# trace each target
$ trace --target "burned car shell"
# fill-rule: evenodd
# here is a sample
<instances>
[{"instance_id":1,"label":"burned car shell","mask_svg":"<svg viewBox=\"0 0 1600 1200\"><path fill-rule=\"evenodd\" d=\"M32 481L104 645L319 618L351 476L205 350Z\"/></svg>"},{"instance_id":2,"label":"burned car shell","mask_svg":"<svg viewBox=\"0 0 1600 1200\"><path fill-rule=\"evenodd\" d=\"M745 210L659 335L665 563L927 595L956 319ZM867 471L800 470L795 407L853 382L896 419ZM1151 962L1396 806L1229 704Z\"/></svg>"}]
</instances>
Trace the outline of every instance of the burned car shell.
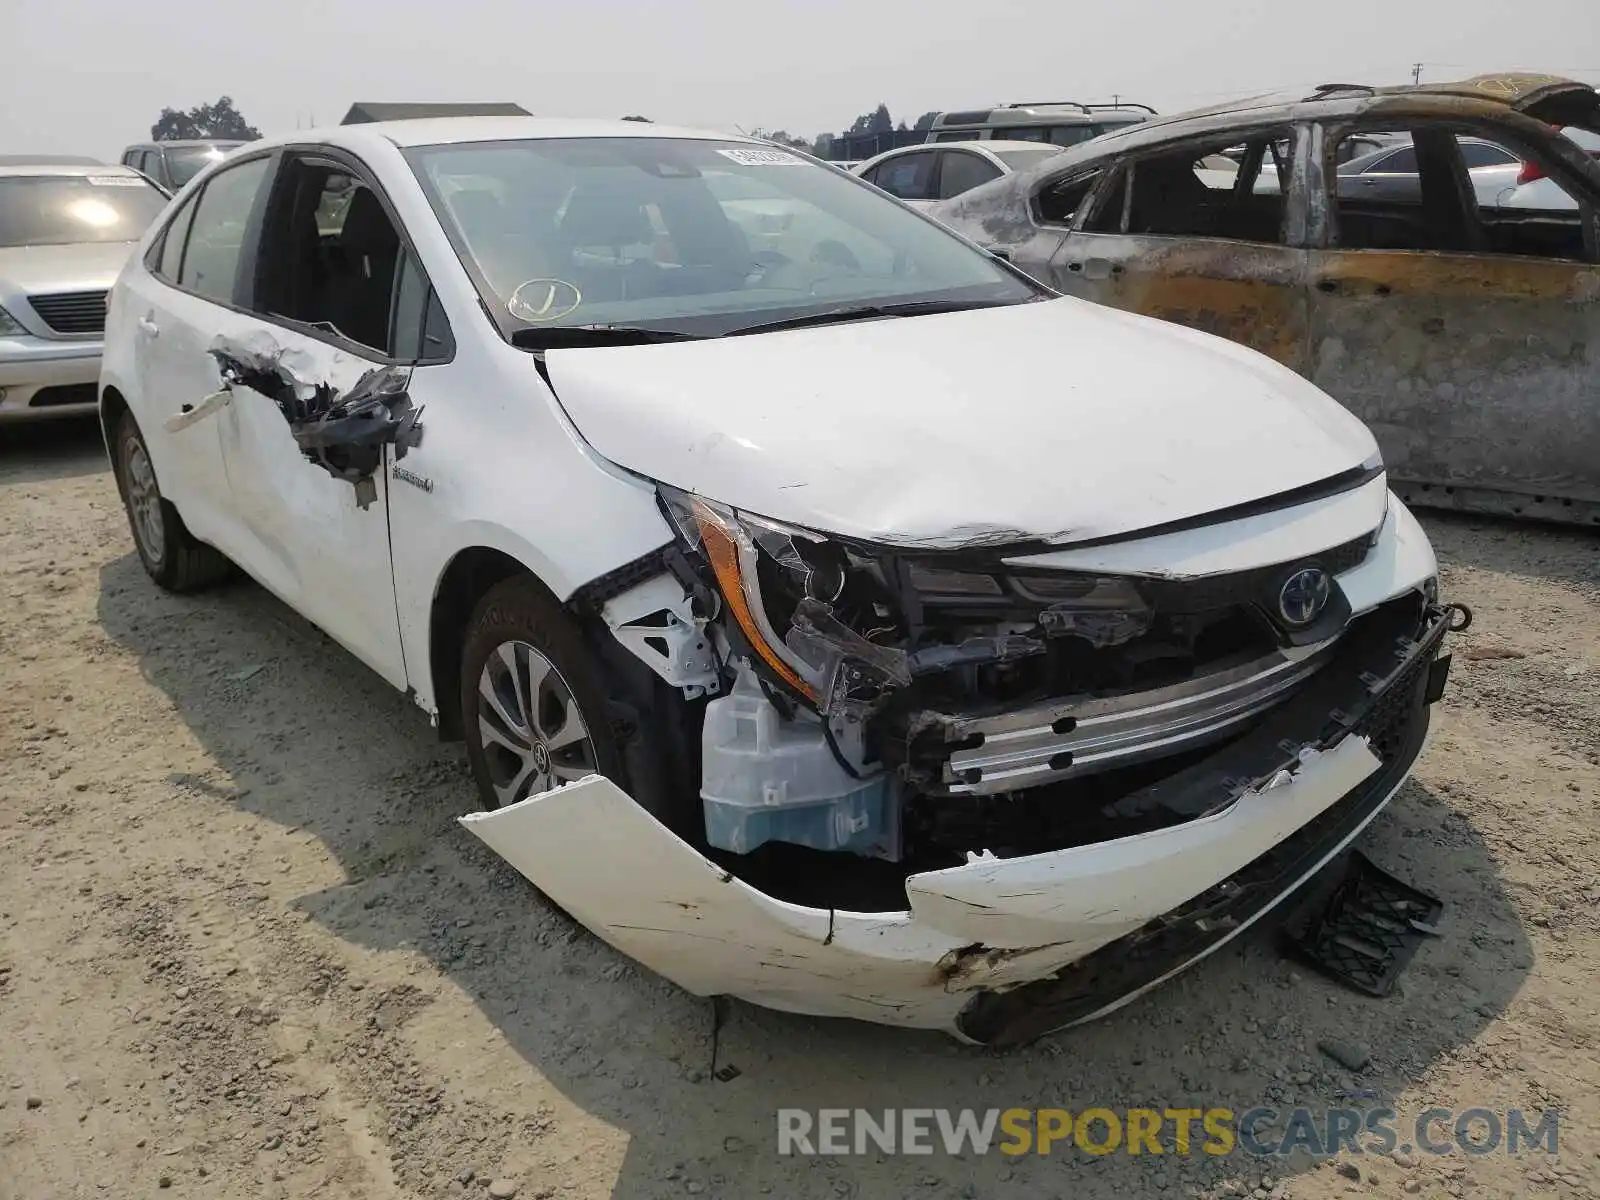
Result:
<instances>
[{"instance_id":1,"label":"burned car shell","mask_svg":"<svg viewBox=\"0 0 1600 1200\"><path fill-rule=\"evenodd\" d=\"M1587 524L1600 523L1600 218L1600 165L1557 132L1559 125L1600 123L1600 101L1589 85L1542 75L1503 75L1455 83L1378 89L1330 86L1308 97L1263 97L1150 121L1070 151L1042 168L985 185L934 208L932 215L1064 292L1201 328L1260 350L1311 379L1367 422L1377 436L1398 492L1407 502ZM1483 231L1514 217L1471 205L1471 183L1460 179L1462 238L1479 239L1479 248L1341 249L1333 190L1336 144L1345 133L1398 128L1433 129L1500 142L1538 161L1579 204L1565 216L1582 238L1569 257L1485 252ZM1123 165L1152 153L1276 130L1293 144L1291 181L1277 241L1091 231L1095 210L1120 190ZM1099 176L1077 211L1057 221L1041 217L1040 199L1051 186L1098 172Z\"/></svg>"},{"instance_id":2,"label":"burned car shell","mask_svg":"<svg viewBox=\"0 0 1600 1200\"><path fill-rule=\"evenodd\" d=\"M698 994L732 994L784 1009L945 1030L978 1043L1009 1044L1103 1013L1204 957L1293 894L1348 844L1388 801L1420 752L1448 660L1439 653L1452 616L1438 600L1434 554L1412 514L1391 493L1370 432L1325 395L1281 365L1223 339L1034 289L1006 270L1025 299L995 306L689 340L541 348L536 354L505 335L406 158L407 149L478 141L493 145L574 137L726 143L722 136L621 124L466 118L377 124L265 140L207 170L150 233L113 289L100 396L109 442L137 423L162 502L182 517L167 527L216 548L406 694L452 738L479 724L467 626L507 582L536 587L613 705L604 715L628 755L685 727L694 771L595 773L462 819L564 909L643 964ZM159 271L185 206L223 179L249 192L248 247L279 233L273 175L303 157L360 178L401 233L437 304L416 306L419 327L434 334L408 355L375 354L332 329L294 322L259 304L260 274L236 265L223 299L173 285ZM986 270L945 232L859 181L826 177ZM804 797L825 819L749 831L803 792L784 752L821 783ZM772 885L752 851L787 845L807 852L804 867ZM678 823L658 803L669 784L704 806L704 821ZM866 904L841 881L863 862L887 871ZM788 152L747 140L714 152L759 164ZM611 719L637 679L663 707ZM746 825L713 825L713 806L745 801ZM986 581L964 597L941 591L970 574ZM847 612L857 584L884 595ZM783 613L782 590L802 576L805 590Z\"/></svg>"}]
</instances>

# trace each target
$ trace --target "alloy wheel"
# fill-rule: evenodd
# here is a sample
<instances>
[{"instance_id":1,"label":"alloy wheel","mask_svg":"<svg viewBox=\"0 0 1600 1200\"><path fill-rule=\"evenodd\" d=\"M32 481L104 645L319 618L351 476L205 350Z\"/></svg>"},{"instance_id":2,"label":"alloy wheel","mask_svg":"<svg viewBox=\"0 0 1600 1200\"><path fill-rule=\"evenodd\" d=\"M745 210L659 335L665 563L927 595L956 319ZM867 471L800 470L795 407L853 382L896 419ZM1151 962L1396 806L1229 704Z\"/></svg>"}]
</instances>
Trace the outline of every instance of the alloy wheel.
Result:
<instances>
[{"instance_id":1,"label":"alloy wheel","mask_svg":"<svg viewBox=\"0 0 1600 1200\"><path fill-rule=\"evenodd\" d=\"M478 682L478 724L492 786L501 807L597 772L597 759L586 721L566 680L547 656L528 642L516 640L502 643L487 657Z\"/></svg>"},{"instance_id":2,"label":"alloy wheel","mask_svg":"<svg viewBox=\"0 0 1600 1200\"><path fill-rule=\"evenodd\" d=\"M141 548L151 562L160 563L165 555L165 533L159 488L145 446L136 438L130 438L125 442L124 473L128 507L133 518L132 524Z\"/></svg>"}]
</instances>

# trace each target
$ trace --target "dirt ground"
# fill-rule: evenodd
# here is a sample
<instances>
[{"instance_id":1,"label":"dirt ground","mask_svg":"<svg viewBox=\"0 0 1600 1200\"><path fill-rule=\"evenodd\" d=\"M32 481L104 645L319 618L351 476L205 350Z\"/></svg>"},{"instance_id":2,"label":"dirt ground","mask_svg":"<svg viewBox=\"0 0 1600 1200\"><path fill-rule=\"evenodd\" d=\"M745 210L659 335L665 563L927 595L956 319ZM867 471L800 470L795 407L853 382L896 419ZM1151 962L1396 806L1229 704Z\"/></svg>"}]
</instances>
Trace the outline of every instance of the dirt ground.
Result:
<instances>
[{"instance_id":1,"label":"dirt ground","mask_svg":"<svg viewBox=\"0 0 1600 1200\"><path fill-rule=\"evenodd\" d=\"M1394 997L1366 999L1291 964L1263 934L1236 944L1116 1017L1001 1056L924 1035L729 1006L714 1052L738 1077L713 1078L713 1007L640 970L559 914L453 821L474 799L459 751L437 744L423 714L260 588L242 581L190 599L161 594L142 574L93 425L0 430L0 1198L152 1196L263 1197L803 1197L1448 1196L1594 1195L1600 1192L1600 822L1600 536L1435 515L1425 519L1442 559L1444 594L1476 609L1419 771L1361 843L1378 862L1449 902L1448 929L1421 949ZM779 1157L775 1140L777 1108L1326 1105L1365 1088L1401 1109L1560 1109L1560 1154L1374 1158L1325 1164L1195 1156ZM1355 1075L1318 1050L1329 1037L1366 1047L1372 1063Z\"/></svg>"}]
</instances>

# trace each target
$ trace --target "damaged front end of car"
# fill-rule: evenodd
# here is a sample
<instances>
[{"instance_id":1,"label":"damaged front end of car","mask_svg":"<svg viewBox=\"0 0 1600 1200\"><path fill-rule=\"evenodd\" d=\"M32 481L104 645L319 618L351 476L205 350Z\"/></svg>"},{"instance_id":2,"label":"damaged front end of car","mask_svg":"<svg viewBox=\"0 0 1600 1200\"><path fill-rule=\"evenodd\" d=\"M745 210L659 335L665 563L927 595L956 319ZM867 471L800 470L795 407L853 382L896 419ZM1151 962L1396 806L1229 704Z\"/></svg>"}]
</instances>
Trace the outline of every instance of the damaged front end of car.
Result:
<instances>
[{"instance_id":1,"label":"damaged front end of car","mask_svg":"<svg viewBox=\"0 0 1600 1200\"><path fill-rule=\"evenodd\" d=\"M1440 645L1465 612L1439 603L1428 542L1376 470L1277 513L1121 540L1116 553L1074 552L1012 536L958 533L937 546L868 545L789 525L663 486L659 495L678 542L599 600L610 633L701 709L700 828L680 837L598 776L464 822L550 896L617 947L696 994L731 994L780 1009L945 1029L976 1043L1011 1045L1111 1010L1213 951L1267 913L1338 856L1398 788L1420 751L1449 667ZM1310 536L1315 552L1279 554Z\"/></svg>"}]
</instances>

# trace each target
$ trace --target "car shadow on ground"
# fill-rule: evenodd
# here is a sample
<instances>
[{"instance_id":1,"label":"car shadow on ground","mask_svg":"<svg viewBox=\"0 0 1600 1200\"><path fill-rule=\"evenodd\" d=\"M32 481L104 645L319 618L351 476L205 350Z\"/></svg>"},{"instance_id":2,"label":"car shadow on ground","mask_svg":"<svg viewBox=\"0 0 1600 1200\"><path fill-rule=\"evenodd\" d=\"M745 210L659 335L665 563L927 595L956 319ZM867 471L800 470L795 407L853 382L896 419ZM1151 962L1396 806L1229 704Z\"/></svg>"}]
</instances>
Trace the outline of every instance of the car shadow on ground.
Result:
<instances>
[{"instance_id":1,"label":"car shadow on ground","mask_svg":"<svg viewBox=\"0 0 1600 1200\"><path fill-rule=\"evenodd\" d=\"M1140 1195L1171 1187L1178 1196L1230 1178L1252 1186L1308 1169L1303 1160L1114 1153L1099 1158L1065 1148L1034 1155L779 1157L776 1146L777 1109L1092 1107L1204 1108L1370 1106L1399 1092L1442 1056L1471 1039L1510 1002L1533 963L1530 947L1485 842L1449 804L1413 781L1361 842L1376 861L1452 905L1453 933L1424 945L1395 995L1377 1000L1353 993L1282 958L1265 935L1255 932L1111 1018L1005 1055L960 1046L943 1036L798 1017L732 1002L715 1038L712 1006L641 970L573 925L454 821L475 802L459 751L439 744L421 712L264 590L242 581L190 598L157 592L131 552L102 568L99 616L107 633L132 654L221 768L216 778L172 783L318 838L343 868L347 883L301 897L306 914L349 943L381 952L421 955L477 1005L510 1047L576 1106L627 1136L621 1162L552 1169L542 1180L558 1190L573 1171L616 1172L611 1194L621 1200L686 1193L734 1197ZM1370 1048L1372 1065L1353 1072L1318 1050L1330 1038ZM424 1078L438 1074L442 1063L422 1058Z\"/></svg>"},{"instance_id":2,"label":"car shadow on ground","mask_svg":"<svg viewBox=\"0 0 1600 1200\"><path fill-rule=\"evenodd\" d=\"M77 477L109 471L109 464L100 426L93 414L88 416L0 425L0 483L20 483Z\"/></svg>"}]
</instances>

